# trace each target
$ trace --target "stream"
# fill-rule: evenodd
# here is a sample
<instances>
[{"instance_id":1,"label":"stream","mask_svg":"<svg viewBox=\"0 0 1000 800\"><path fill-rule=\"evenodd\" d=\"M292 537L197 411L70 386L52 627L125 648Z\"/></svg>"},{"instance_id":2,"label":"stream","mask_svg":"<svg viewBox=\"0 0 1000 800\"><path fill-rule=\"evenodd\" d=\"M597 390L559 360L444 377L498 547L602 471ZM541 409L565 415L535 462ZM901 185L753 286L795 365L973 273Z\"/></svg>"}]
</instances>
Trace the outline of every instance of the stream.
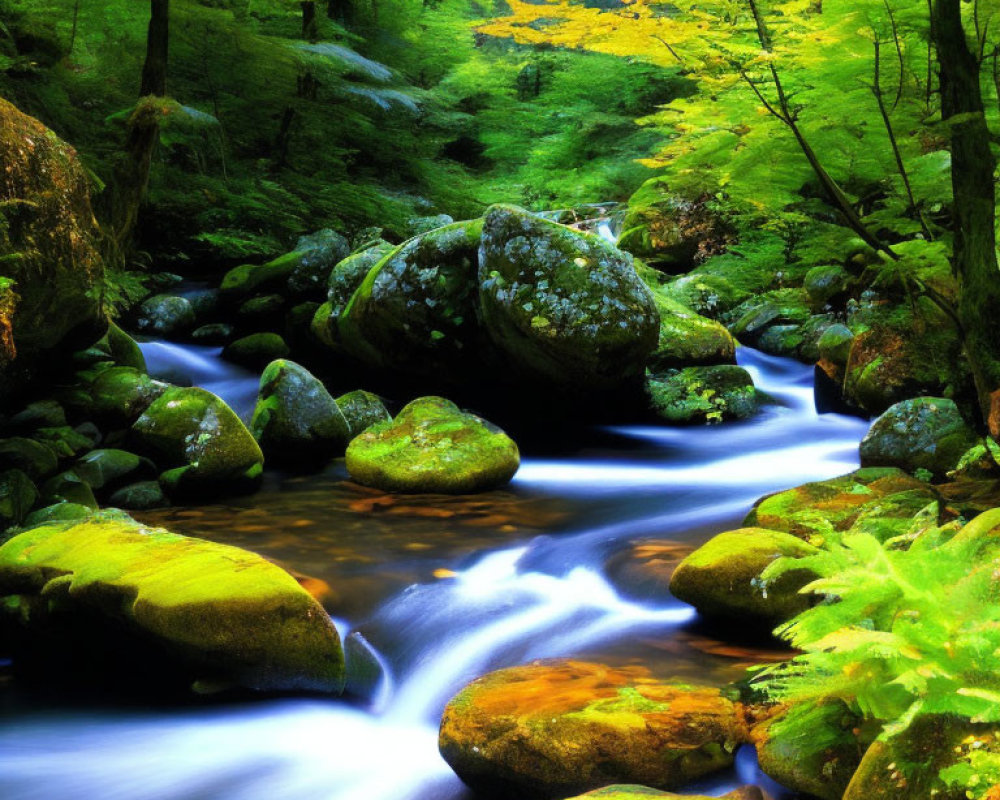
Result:
<instances>
[{"instance_id":1,"label":"stream","mask_svg":"<svg viewBox=\"0 0 1000 800\"><path fill-rule=\"evenodd\" d=\"M609 566L636 544L652 539L682 555L719 531L735 527L758 496L798 484L839 475L858 467L858 445L869 423L836 414L815 413L811 367L742 348L738 360L775 401L751 421L706 427L615 427L583 433L575 452L535 456L528 447L521 469L508 489L465 498L390 496L347 483L341 459L319 476L268 475L259 494L198 508L173 508L136 516L181 532L249 547L289 567L315 588L344 636L352 633L350 655L365 649L371 675L354 700L264 699L251 703L211 703L179 708L46 703L0 684L0 796L6 800L58 800L69 797L109 800L317 800L446 800L471 796L437 754L437 724L446 701L465 683L487 671L540 658L575 657L615 664L644 663L657 675L710 682L736 679L748 664L782 654L717 640L701 629L692 608L671 599L629 595L616 588ZM153 342L142 345L152 373L204 386L227 400L244 419L251 412L257 377L218 359L219 349ZM736 770L688 789L716 796L743 782L758 782L752 751L740 753Z\"/></svg>"}]
</instances>

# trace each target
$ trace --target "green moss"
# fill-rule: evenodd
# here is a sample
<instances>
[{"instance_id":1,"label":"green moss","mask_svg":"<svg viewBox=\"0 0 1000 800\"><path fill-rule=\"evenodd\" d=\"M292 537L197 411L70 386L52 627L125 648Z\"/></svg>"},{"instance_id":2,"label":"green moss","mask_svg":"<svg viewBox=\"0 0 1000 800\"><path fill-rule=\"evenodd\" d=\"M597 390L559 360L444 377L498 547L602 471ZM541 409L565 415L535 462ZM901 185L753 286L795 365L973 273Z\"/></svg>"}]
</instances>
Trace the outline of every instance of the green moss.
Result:
<instances>
[{"instance_id":1,"label":"green moss","mask_svg":"<svg viewBox=\"0 0 1000 800\"><path fill-rule=\"evenodd\" d=\"M691 367L652 375L647 379L646 390L651 410L657 417L672 424L712 423L732 419L743 419L753 415L758 410L759 398L751 377L743 368L733 365L721 365L709 367Z\"/></svg>"},{"instance_id":2,"label":"green moss","mask_svg":"<svg viewBox=\"0 0 1000 800\"><path fill-rule=\"evenodd\" d=\"M58 467L58 459L53 449L31 439L20 437L12 437L5 439L0 439L0 470L16 469L22 471L33 481L37 481L54 473Z\"/></svg>"},{"instance_id":3,"label":"green moss","mask_svg":"<svg viewBox=\"0 0 1000 800\"><path fill-rule=\"evenodd\" d=\"M151 378L146 374L132 367L121 366L109 368L98 373L89 388L91 411L95 419L117 427L131 425L153 401L168 389L168 385Z\"/></svg>"},{"instance_id":4,"label":"green moss","mask_svg":"<svg viewBox=\"0 0 1000 800\"><path fill-rule=\"evenodd\" d=\"M267 364L275 360L284 358L290 354L290 349L282 337L275 333L266 332L252 334L233 341L224 348L223 357L237 364L253 369L261 369Z\"/></svg>"},{"instance_id":5,"label":"green moss","mask_svg":"<svg viewBox=\"0 0 1000 800\"><path fill-rule=\"evenodd\" d=\"M37 489L26 473L18 469L11 469L0 472L0 533L12 526L19 525L23 522L36 502L39 496Z\"/></svg>"},{"instance_id":6,"label":"green moss","mask_svg":"<svg viewBox=\"0 0 1000 800\"><path fill-rule=\"evenodd\" d=\"M809 607L810 599L797 591L814 577L808 571L790 572L777 581L764 587L759 578L766 567L781 556L800 557L817 552L815 548L790 534L758 528L744 528L715 536L684 559L675 570L670 583L671 593L676 597L695 606L700 613L730 621L760 623L772 627Z\"/></svg>"},{"instance_id":7,"label":"green moss","mask_svg":"<svg viewBox=\"0 0 1000 800\"><path fill-rule=\"evenodd\" d=\"M247 264L236 267L225 274L220 285L223 294L232 297L245 297L268 290L277 290L284 286L293 271L299 264L303 256L303 252L293 251L264 264L255 265Z\"/></svg>"},{"instance_id":8,"label":"green moss","mask_svg":"<svg viewBox=\"0 0 1000 800\"><path fill-rule=\"evenodd\" d=\"M379 423L392 421L392 418L382 401L376 394L362 390L356 390L338 397L335 401L349 424L351 438L358 436L370 427Z\"/></svg>"},{"instance_id":9,"label":"green moss","mask_svg":"<svg viewBox=\"0 0 1000 800\"><path fill-rule=\"evenodd\" d=\"M258 398L250 428L266 456L292 462L327 460L341 455L350 437L349 426L337 403L319 380L301 366L291 361L277 360L269 364L261 376Z\"/></svg>"},{"instance_id":10,"label":"green moss","mask_svg":"<svg viewBox=\"0 0 1000 800\"><path fill-rule=\"evenodd\" d=\"M392 491L461 493L481 491L505 484L512 478L520 463L517 445L499 429L478 417L461 411L451 402L439 397L426 397L411 402L393 420L376 424L351 441L346 454L347 469L353 478L361 483Z\"/></svg>"},{"instance_id":11,"label":"green moss","mask_svg":"<svg viewBox=\"0 0 1000 800\"><path fill-rule=\"evenodd\" d=\"M218 397L200 388L175 388L165 392L144 412L131 429L130 440L137 450L150 456L164 472L159 477L169 491L181 494L197 494L244 488L259 477L263 463L263 455L256 441L232 410Z\"/></svg>"},{"instance_id":12,"label":"green moss","mask_svg":"<svg viewBox=\"0 0 1000 800\"><path fill-rule=\"evenodd\" d=\"M287 573L251 552L143 526L121 515L99 514L83 522L46 525L18 535L0 547L0 596L30 598L47 597L47 607L33 606L25 621L27 646L46 636L46 626L85 612L102 617L110 624L120 625L139 640L154 640L182 673L196 678L265 690L286 689L340 690L344 681L343 658L336 630L319 604Z\"/></svg>"},{"instance_id":13,"label":"green moss","mask_svg":"<svg viewBox=\"0 0 1000 800\"><path fill-rule=\"evenodd\" d=\"M73 471L96 491L101 490L109 491L121 485L146 477L152 477L155 473L155 467L152 462L131 452L113 448L92 450L74 464Z\"/></svg>"}]
</instances>

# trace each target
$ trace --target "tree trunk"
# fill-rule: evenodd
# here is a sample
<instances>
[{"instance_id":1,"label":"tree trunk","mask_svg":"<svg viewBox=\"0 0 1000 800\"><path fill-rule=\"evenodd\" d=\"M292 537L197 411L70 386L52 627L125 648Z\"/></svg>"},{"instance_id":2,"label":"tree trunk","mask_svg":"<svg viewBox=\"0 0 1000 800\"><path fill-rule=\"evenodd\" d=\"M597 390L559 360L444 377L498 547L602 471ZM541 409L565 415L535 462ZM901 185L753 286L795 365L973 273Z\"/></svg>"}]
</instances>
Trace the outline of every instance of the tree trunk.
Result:
<instances>
[{"instance_id":1,"label":"tree trunk","mask_svg":"<svg viewBox=\"0 0 1000 800\"><path fill-rule=\"evenodd\" d=\"M303 0L300 4L302 15L302 38L313 43L318 40L318 24L316 10L315 0Z\"/></svg>"},{"instance_id":2,"label":"tree trunk","mask_svg":"<svg viewBox=\"0 0 1000 800\"><path fill-rule=\"evenodd\" d=\"M165 96L169 32L169 0L150 0L150 19L148 28L146 57L142 71L140 87L140 99L129 119L125 153L115 170L115 181L112 214L112 226L119 257L125 257L133 246L133 238L140 208L147 190L153 153L159 138L159 104L152 98Z\"/></svg>"},{"instance_id":3,"label":"tree trunk","mask_svg":"<svg viewBox=\"0 0 1000 800\"><path fill-rule=\"evenodd\" d=\"M166 95L166 85L169 33L169 0L151 0L150 4L151 14L148 28L146 57L142 72L140 92L141 97L153 95L162 97Z\"/></svg>"},{"instance_id":4,"label":"tree trunk","mask_svg":"<svg viewBox=\"0 0 1000 800\"><path fill-rule=\"evenodd\" d=\"M996 316L1000 307L1000 272L996 256L994 171L996 166L990 147L990 135L985 116L980 83L980 64L969 46L961 15L961 0L934 0L931 24L938 61L943 124L949 128L951 140L953 201L955 223L953 265L960 287L959 315L962 325L965 350L972 370L984 423L990 421L992 408L1000 404L1000 327ZM991 432L997 437L999 429Z\"/></svg>"}]
</instances>

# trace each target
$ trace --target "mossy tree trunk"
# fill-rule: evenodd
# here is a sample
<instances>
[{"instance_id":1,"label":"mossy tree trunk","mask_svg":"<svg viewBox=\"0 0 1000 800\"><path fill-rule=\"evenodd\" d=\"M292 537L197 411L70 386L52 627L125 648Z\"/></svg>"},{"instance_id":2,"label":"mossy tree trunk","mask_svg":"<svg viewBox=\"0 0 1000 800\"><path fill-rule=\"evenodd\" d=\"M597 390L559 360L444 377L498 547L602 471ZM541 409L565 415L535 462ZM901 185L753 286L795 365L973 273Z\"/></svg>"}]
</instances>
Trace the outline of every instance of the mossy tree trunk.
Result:
<instances>
[{"instance_id":1,"label":"mossy tree trunk","mask_svg":"<svg viewBox=\"0 0 1000 800\"><path fill-rule=\"evenodd\" d=\"M169 0L150 0L150 18L147 36L147 49L140 82L140 99L128 121L128 129L124 156L115 171L115 179L112 221L115 244L120 255L127 255L131 249L140 208L147 190L152 157L159 138L159 121L162 105L156 100L165 96L169 45Z\"/></svg>"},{"instance_id":2,"label":"mossy tree trunk","mask_svg":"<svg viewBox=\"0 0 1000 800\"><path fill-rule=\"evenodd\" d=\"M1000 327L996 318L1000 305L1000 273L996 254L994 173L996 165L990 146L990 134L985 115L980 83L980 62L970 47L962 21L961 0L933 0L931 28L938 59L943 124L949 128L951 142L953 201L955 226L953 264L960 286L959 316L962 325L965 348L974 376L980 407L994 437L1000 438Z\"/></svg>"}]
</instances>

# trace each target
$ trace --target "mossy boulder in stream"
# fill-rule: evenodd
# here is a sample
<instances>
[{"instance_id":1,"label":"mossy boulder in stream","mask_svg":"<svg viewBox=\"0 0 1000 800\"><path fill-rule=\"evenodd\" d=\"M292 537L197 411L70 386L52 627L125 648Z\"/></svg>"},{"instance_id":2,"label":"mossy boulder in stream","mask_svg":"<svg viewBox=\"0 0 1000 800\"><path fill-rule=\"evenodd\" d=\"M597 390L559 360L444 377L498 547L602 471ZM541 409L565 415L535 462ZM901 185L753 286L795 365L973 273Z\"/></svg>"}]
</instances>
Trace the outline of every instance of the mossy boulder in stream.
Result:
<instances>
[{"instance_id":1,"label":"mossy boulder in stream","mask_svg":"<svg viewBox=\"0 0 1000 800\"><path fill-rule=\"evenodd\" d=\"M250 369L262 369L269 363L277 359L282 359L290 355L290 349L284 340L279 334L268 332L262 332L249 335L233 341L224 348L222 356L227 360Z\"/></svg>"},{"instance_id":2,"label":"mossy boulder in stream","mask_svg":"<svg viewBox=\"0 0 1000 800\"><path fill-rule=\"evenodd\" d=\"M617 784L594 790L570 799L571 800L587 800L591 798L598 800L649 800L649 798L661 798L661 800L714 800L707 795L678 794L662 791L639 785ZM764 800L760 790L755 787L741 787L721 796L722 800Z\"/></svg>"},{"instance_id":3,"label":"mossy boulder in stream","mask_svg":"<svg viewBox=\"0 0 1000 800\"><path fill-rule=\"evenodd\" d=\"M140 305L135 321L137 330L143 333L159 337L174 338L190 332L196 323L195 312L190 302L184 297L166 294L159 294L147 299Z\"/></svg>"},{"instance_id":4,"label":"mossy boulder in stream","mask_svg":"<svg viewBox=\"0 0 1000 800\"><path fill-rule=\"evenodd\" d=\"M257 402L250 425L250 429L267 458L305 466L318 461L331 459L342 454L350 438L350 427L338 405L322 383L306 369L296 363L281 359L268 364L261 377Z\"/></svg>"},{"instance_id":5,"label":"mossy boulder in stream","mask_svg":"<svg viewBox=\"0 0 1000 800\"><path fill-rule=\"evenodd\" d=\"M131 429L130 438L138 451L151 457L162 470L160 481L169 492L184 495L208 495L229 490L239 490L251 487L262 472L263 455L256 441L234 412L217 396L202 388L174 388L168 390L149 406Z\"/></svg>"},{"instance_id":6,"label":"mossy boulder in stream","mask_svg":"<svg viewBox=\"0 0 1000 800\"><path fill-rule=\"evenodd\" d=\"M765 586L759 576L772 562L782 557L802 557L817 553L816 548L790 534L758 528L742 528L715 536L683 560L674 572L670 584L671 593L679 599L692 604L702 615L736 623L750 622L773 627L811 606L810 596L799 594L799 589L817 576L806 570L789 572Z\"/></svg>"},{"instance_id":7,"label":"mossy boulder in stream","mask_svg":"<svg viewBox=\"0 0 1000 800\"><path fill-rule=\"evenodd\" d=\"M118 512L104 512L81 522L43 525L14 537L0 548L0 610L12 635L15 663L48 665L46 671L73 669L81 661L99 677L127 672L142 684L164 679L167 683L241 687L260 690L308 690L340 692L344 681L343 657L337 631L320 605L286 572L252 552L143 526Z\"/></svg>"},{"instance_id":8,"label":"mossy boulder in stream","mask_svg":"<svg viewBox=\"0 0 1000 800\"><path fill-rule=\"evenodd\" d=\"M716 689L660 682L640 667L613 668L601 664L567 661L531 664L493 672L471 683L448 703L441 722L439 748L445 760L469 786L488 795L527 798L558 798L616 783L635 783L658 789L674 788L731 765L736 746L746 738L734 704Z\"/></svg>"},{"instance_id":9,"label":"mossy boulder in stream","mask_svg":"<svg viewBox=\"0 0 1000 800\"><path fill-rule=\"evenodd\" d=\"M942 398L919 397L899 402L892 406L876 419L859 446L862 466L894 466L913 472L919 469L927 470L940 480L959 463L965 453L981 440L964 419L954 401Z\"/></svg>"},{"instance_id":10,"label":"mossy boulder in stream","mask_svg":"<svg viewBox=\"0 0 1000 800\"><path fill-rule=\"evenodd\" d=\"M375 394L362 390L355 390L336 398L336 402L349 426L350 432L350 439L356 437L372 426L384 422L390 422L392 418L381 399Z\"/></svg>"},{"instance_id":11,"label":"mossy boulder in stream","mask_svg":"<svg viewBox=\"0 0 1000 800\"><path fill-rule=\"evenodd\" d=\"M169 389L169 384L153 379L147 374L132 367L116 366L102 371L94 378L89 388L89 412L94 419L113 427L124 427L130 425L148 408L151 403Z\"/></svg>"},{"instance_id":12,"label":"mossy boulder in stream","mask_svg":"<svg viewBox=\"0 0 1000 800\"><path fill-rule=\"evenodd\" d=\"M368 273L337 320L337 338L344 351L367 365L413 374L429 375L444 369L442 376L456 378L462 363L474 363L478 333L476 307L476 262L482 227L482 219L451 224L410 239L381 259Z\"/></svg>"},{"instance_id":13,"label":"mossy boulder in stream","mask_svg":"<svg viewBox=\"0 0 1000 800\"><path fill-rule=\"evenodd\" d=\"M19 469L9 469L0 472L0 533L12 526L21 524L29 514L39 497L36 487L26 473Z\"/></svg>"},{"instance_id":14,"label":"mossy boulder in stream","mask_svg":"<svg viewBox=\"0 0 1000 800\"><path fill-rule=\"evenodd\" d=\"M350 245L344 236L331 229L323 229L312 234L300 237L294 250L302 254L296 265L292 269L287 282L288 290L295 295L310 296L321 295L326 286L331 272L337 264L350 254Z\"/></svg>"},{"instance_id":15,"label":"mossy boulder in stream","mask_svg":"<svg viewBox=\"0 0 1000 800\"><path fill-rule=\"evenodd\" d=\"M253 295L282 290L295 268L299 265L304 254L298 251L292 251L264 264L247 264L235 267L224 275L220 287L222 297L231 301L240 301Z\"/></svg>"},{"instance_id":16,"label":"mossy boulder in stream","mask_svg":"<svg viewBox=\"0 0 1000 800\"><path fill-rule=\"evenodd\" d=\"M649 375L645 385L651 411L660 419L672 424L689 424L748 418L758 411L759 399L750 374L742 368L732 364L706 367L692 367Z\"/></svg>"},{"instance_id":17,"label":"mossy boulder in stream","mask_svg":"<svg viewBox=\"0 0 1000 800\"><path fill-rule=\"evenodd\" d=\"M5 166L0 174L0 205L4 210L4 226L0 244L0 263L4 264L0 278L0 405L15 394L28 380L58 363L54 356L63 345L77 340L90 341L101 335L107 323L102 306L102 285L104 266L99 251L100 232L91 207L89 188L91 181L73 149L40 122L24 114L6 100L0 99L0 162Z\"/></svg>"},{"instance_id":18,"label":"mossy boulder in stream","mask_svg":"<svg viewBox=\"0 0 1000 800\"><path fill-rule=\"evenodd\" d=\"M383 240L379 240L357 252L351 254L335 265L328 278L327 287L327 301L321 305L315 313L311 327L314 334L320 341L333 348L339 346L338 320L348 306L353 295L361 285L373 267L395 250L397 246Z\"/></svg>"},{"instance_id":19,"label":"mossy boulder in stream","mask_svg":"<svg viewBox=\"0 0 1000 800\"><path fill-rule=\"evenodd\" d=\"M579 390L601 391L619 389L624 381L640 381L648 358L657 346L660 321L653 297L636 272L632 258L603 239L542 219L514 206L497 205L486 211L479 255L479 300L483 326L512 372L520 378L566 391Z\"/></svg>"},{"instance_id":20,"label":"mossy boulder in stream","mask_svg":"<svg viewBox=\"0 0 1000 800\"><path fill-rule=\"evenodd\" d=\"M471 493L499 487L509 482L519 467L519 452L516 444L501 430L477 416L461 411L454 403L439 397L424 397L413 401L401 410L395 419L374 425L351 441L346 453L346 466L352 478L360 483L389 491L432 493Z\"/></svg>"}]
</instances>

